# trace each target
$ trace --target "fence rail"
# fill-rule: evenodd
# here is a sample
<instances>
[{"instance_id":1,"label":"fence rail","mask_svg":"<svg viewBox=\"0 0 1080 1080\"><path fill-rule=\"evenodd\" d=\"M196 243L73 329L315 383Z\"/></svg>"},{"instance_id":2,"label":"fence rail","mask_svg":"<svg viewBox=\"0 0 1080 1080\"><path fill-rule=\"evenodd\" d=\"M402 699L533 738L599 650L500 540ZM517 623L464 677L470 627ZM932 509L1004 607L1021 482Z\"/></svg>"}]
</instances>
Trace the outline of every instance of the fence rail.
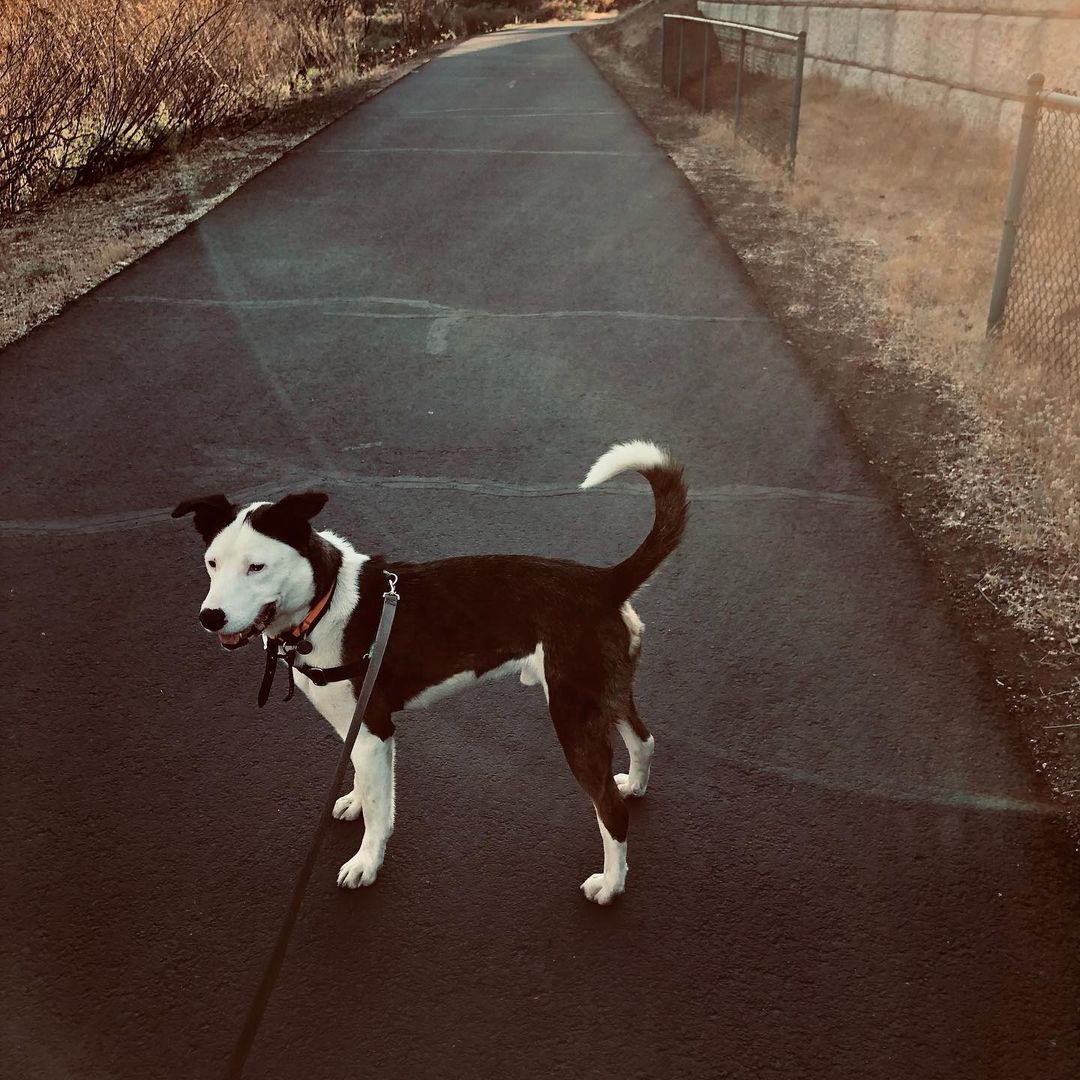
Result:
<instances>
[{"instance_id":1,"label":"fence rail","mask_svg":"<svg viewBox=\"0 0 1080 1080\"><path fill-rule=\"evenodd\" d=\"M987 333L1076 388L1080 390L1080 97L1043 89L1044 77L1037 73L1028 79L1028 89L1006 205L997 268L987 324Z\"/></svg>"},{"instance_id":2,"label":"fence rail","mask_svg":"<svg viewBox=\"0 0 1080 1080\"><path fill-rule=\"evenodd\" d=\"M662 24L661 84L698 107L703 114L711 110L729 113L736 133L767 155L785 163L790 173L794 170L797 148L806 36L805 32L790 33L742 23L665 13Z\"/></svg>"}]
</instances>

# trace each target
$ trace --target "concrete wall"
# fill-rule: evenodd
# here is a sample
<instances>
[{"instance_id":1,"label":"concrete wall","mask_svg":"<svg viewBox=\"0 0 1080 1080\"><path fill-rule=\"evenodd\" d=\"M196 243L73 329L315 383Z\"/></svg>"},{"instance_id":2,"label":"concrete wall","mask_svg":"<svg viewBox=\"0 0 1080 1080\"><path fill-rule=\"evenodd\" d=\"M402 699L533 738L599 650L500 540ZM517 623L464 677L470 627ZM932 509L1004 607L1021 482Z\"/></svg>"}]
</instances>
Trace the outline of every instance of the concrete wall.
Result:
<instances>
[{"instance_id":1,"label":"concrete wall","mask_svg":"<svg viewBox=\"0 0 1080 1080\"><path fill-rule=\"evenodd\" d=\"M1080 0L898 0L897 4L882 0L753 0L741 3L699 1L698 6L704 16L807 34L807 75L824 74L850 84L915 104L936 106L973 127L995 131L1008 140L1015 138L1021 106L1007 95L1023 95L1027 75L1042 70L1048 87L1080 94Z\"/></svg>"}]
</instances>

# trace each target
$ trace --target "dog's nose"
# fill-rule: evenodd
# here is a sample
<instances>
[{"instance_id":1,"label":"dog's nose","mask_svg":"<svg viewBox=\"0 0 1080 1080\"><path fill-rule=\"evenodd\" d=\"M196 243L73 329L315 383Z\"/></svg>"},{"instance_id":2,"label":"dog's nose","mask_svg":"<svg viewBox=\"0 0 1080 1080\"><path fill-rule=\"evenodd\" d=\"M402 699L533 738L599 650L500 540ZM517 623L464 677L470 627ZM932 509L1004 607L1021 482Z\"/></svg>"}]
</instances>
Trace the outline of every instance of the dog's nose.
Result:
<instances>
[{"instance_id":1,"label":"dog's nose","mask_svg":"<svg viewBox=\"0 0 1080 1080\"><path fill-rule=\"evenodd\" d=\"M219 609L202 609L199 615L199 621L205 629L212 632L216 632L222 629L227 620L224 612Z\"/></svg>"}]
</instances>

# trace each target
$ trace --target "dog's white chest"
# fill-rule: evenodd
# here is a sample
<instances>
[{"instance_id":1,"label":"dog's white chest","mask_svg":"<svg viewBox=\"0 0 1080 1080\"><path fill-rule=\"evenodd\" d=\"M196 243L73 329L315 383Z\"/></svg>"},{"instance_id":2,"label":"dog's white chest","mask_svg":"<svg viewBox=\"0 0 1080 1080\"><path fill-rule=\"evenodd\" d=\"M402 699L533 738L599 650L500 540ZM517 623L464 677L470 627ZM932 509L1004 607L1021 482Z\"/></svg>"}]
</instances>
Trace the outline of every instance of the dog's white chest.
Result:
<instances>
[{"instance_id":1,"label":"dog's white chest","mask_svg":"<svg viewBox=\"0 0 1080 1080\"><path fill-rule=\"evenodd\" d=\"M301 690L315 708L335 729L342 738L348 730L356 703L356 697L350 680L331 683L324 686L318 686L300 672L295 672L296 686Z\"/></svg>"}]
</instances>

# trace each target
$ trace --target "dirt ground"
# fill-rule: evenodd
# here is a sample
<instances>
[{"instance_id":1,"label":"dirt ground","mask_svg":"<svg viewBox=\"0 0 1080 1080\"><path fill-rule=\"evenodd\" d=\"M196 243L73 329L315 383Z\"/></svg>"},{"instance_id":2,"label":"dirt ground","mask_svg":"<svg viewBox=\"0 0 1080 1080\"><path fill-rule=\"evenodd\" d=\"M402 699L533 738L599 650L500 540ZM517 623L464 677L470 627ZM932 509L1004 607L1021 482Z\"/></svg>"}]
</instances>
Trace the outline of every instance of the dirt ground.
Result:
<instances>
[{"instance_id":1,"label":"dirt ground","mask_svg":"<svg viewBox=\"0 0 1080 1080\"><path fill-rule=\"evenodd\" d=\"M1038 770L1067 813L1074 842L1080 848L1080 566L1066 529L1041 497L1036 466L1026 459L1005 414L995 415L972 385L980 371L968 361L967 381L946 363L929 363L933 349L966 356L956 341L979 342L978 362L987 362L978 319L966 297L953 297L951 310L928 329L925 314L903 303L903 292L889 288L882 269L905 265L902 258L889 261L889 235L870 238L847 226L836 205L814 198L815 205L744 144L736 144L719 120L701 117L690 106L659 88L658 9L644 4L613 24L577 35L578 42L679 167L707 207L722 237L733 247L820 387L838 404L872 465L879 471L954 600L956 615L980 647L989 669L1014 712ZM1000 191L988 180L982 198L998 221ZM946 260L942 277L966 273ZM870 197L853 184L852 198ZM958 238L942 236L943 249Z\"/></svg>"}]
</instances>

